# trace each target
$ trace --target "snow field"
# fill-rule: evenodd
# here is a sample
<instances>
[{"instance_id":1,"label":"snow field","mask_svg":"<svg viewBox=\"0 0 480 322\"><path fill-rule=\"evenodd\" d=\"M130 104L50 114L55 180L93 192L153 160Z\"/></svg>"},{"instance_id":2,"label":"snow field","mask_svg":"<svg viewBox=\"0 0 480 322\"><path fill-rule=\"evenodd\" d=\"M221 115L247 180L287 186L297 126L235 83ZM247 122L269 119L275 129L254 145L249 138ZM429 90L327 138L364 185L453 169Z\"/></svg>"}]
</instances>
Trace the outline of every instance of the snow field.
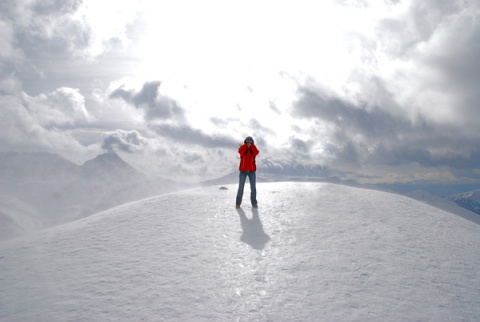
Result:
<instances>
[{"instance_id":1,"label":"snow field","mask_svg":"<svg viewBox=\"0 0 480 322\"><path fill-rule=\"evenodd\" d=\"M36 234L0 243L0 321L48 321L91 320L97 321L140 320L154 321L165 320L307 321L318 320L353 321L471 321L480 319L480 279L479 268L480 226L455 215L399 195L326 183L286 183L257 184L259 209L252 209L248 202L249 189L247 183L241 210L234 209L236 186L230 185L223 191L218 186L164 195L128 204Z\"/></svg>"}]
</instances>

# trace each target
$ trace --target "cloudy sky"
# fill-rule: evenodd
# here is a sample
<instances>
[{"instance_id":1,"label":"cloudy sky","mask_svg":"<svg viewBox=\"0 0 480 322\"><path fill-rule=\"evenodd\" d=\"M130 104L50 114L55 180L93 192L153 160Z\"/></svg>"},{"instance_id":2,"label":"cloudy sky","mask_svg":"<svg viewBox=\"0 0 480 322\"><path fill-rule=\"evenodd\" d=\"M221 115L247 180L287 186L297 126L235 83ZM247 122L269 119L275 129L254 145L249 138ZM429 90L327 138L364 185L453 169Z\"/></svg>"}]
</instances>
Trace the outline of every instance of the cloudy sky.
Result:
<instances>
[{"instance_id":1,"label":"cloudy sky","mask_svg":"<svg viewBox=\"0 0 480 322\"><path fill-rule=\"evenodd\" d=\"M260 172L294 175L338 175L363 182L403 182L427 180L437 182L468 182L480 179L480 2L472 0L410 0L264 1L64 0L8 0L0 2L0 151L45 151L59 154L79 164L101 153L112 150L141 170L151 174L193 180L219 177L237 170L237 146L248 135L253 136L261 153L257 161Z\"/></svg>"}]
</instances>

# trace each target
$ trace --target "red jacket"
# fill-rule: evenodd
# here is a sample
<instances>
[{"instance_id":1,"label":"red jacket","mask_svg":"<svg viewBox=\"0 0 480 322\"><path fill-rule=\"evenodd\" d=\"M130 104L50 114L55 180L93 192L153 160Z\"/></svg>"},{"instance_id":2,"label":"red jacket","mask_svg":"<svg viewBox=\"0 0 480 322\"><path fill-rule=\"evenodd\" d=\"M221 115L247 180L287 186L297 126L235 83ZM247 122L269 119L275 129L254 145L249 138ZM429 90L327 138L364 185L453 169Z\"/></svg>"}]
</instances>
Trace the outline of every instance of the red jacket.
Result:
<instances>
[{"instance_id":1,"label":"red jacket","mask_svg":"<svg viewBox=\"0 0 480 322\"><path fill-rule=\"evenodd\" d=\"M255 172L256 170L256 166L255 159L256 157L259 153L259 151L254 144L251 144L251 148L249 150L246 143L239 147L238 153L240 154L240 161L239 170L242 172Z\"/></svg>"}]
</instances>

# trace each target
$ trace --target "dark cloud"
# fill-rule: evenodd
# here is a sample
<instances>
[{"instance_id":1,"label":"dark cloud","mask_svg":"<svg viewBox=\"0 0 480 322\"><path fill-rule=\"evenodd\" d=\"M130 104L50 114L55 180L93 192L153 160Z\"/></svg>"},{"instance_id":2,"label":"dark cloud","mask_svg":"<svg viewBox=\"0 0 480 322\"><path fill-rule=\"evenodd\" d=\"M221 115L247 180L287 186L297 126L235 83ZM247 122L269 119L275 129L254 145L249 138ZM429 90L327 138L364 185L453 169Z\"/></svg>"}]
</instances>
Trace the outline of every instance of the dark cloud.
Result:
<instances>
[{"instance_id":1,"label":"dark cloud","mask_svg":"<svg viewBox=\"0 0 480 322\"><path fill-rule=\"evenodd\" d=\"M311 147L311 143L300 139L298 138L294 138L294 137L290 139L290 144L291 142L292 148L297 153L302 153L306 154L306 153L310 152Z\"/></svg>"},{"instance_id":2,"label":"dark cloud","mask_svg":"<svg viewBox=\"0 0 480 322\"><path fill-rule=\"evenodd\" d=\"M450 17L462 10L462 5L460 1L450 0L426 0L424 1L413 1L406 13L394 18L387 18L380 20L377 30L377 36L380 43L384 50L395 58L406 58L415 53L418 45L426 42L432 38L432 37L445 22Z\"/></svg>"},{"instance_id":3,"label":"dark cloud","mask_svg":"<svg viewBox=\"0 0 480 322\"><path fill-rule=\"evenodd\" d=\"M203 157L199 154L195 153L191 154L187 153L188 154L184 157L184 161L190 164L196 162L203 162L205 161Z\"/></svg>"},{"instance_id":4,"label":"dark cloud","mask_svg":"<svg viewBox=\"0 0 480 322\"><path fill-rule=\"evenodd\" d=\"M186 125L177 126L166 124L154 125L151 128L158 134L171 140L171 144L192 144L201 146L207 148L236 148L239 144L231 137L216 135L212 136L206 134L200 130L192 128Z\"/></svg>"},{"instance_id":5,"label":"dark cloud","mask_svg":"<svg viewBox=\"0 0 480 322\"><path fill-rule=\"evenodd\" d=\"M327 177L332 174L331 170L327 168L314 163L308 163L301 159L283 159L273 158L269 156L262 156L257 162L257 170L259 173L274 174L278 175L295 176ZM286 154L289 152L285 152L282 154Z\"/></svg>"},{"instance_id":6,"label":"dark cloud","mask_svg":"<svg viewBox=\"0 0 480 322\"><path fill-rule=\"evenodd\" d=\"M72 0L68 1L60 0L50 0L48 1L38 1L33 3L32 7L35 12L42 15L49 16L56 16L70 13L76 11L83 1L81 0Z\"/></svg>"},{"instance_id":7,"label":"dark cloud","mask_svg":"<svg viewBox=\"0 0 480 322\"><path fill-rule=\"evenodd\" d=\"M330 156L333 156L334 163L338 161L343 164L352 164L357 166L361 166L362 160L362 156L360 152L362 150L360 145L354 143L352 140L347 139L342 141L338 140L333 144L327 144L325 147L325 153Z\"/></svg>"},{"instance_id":8,"label":"dark cloud","mask_svg":"<svg viewBox=\"0 0 480 322\"><path fill-rule=\"evenodd\" d=\"M210 120L215 126L223 127L227 126L229 122L227 120L216 117L211 117Z\"/></svg>"},{"instance_id":9,"label":"dark cloud","mask_svg":"<svg viewBox=\"0 0 480 322\"><path fill-rule=\"evenodd\" d=\"M438 29L441 24L452 15L456 14L463 9L460 1L444 0L427 0L425 1L413 1L407 16L407 22L412 22L411 27L414 30L409 30L409 28L405 28L404 31L412 35L416 35L418 41L424 41L430 39L432 36Z\"/></svg>"},{"instance_id":10,"label":"dark cloud","mask_svg":"<svg viewBox=\"0 0 480 322\"><path fill-rule=\"evenodd\" d=\"M375 108L368 110L366 106L357 106L338 98L324 96L313 90L308 88L299 88L299 100L295 103L293 113L294 116L307 118L312 117L317 118L335 125L337 130L337 137L343 137L343 132L354 133L359 133L368 138L376 138L380 136L390 138L394 138L399 128L406 126L406 121L390 114L383 109Z\"/></svg>"},{"instance_id":11,"label":"dark cloud","mask_svg":"<svg viewBox=\"0 0 480 322\"><path fill-rule=\"evenodd\" d=\"M237 141L243 141L244 137L229 138L228 131L241 124L243 135L252 135L262 152L259 162L260 169L296 173L319 173L314 163L350 164L359 168L380 165L407 168L411 163L425 167L448 167L454 174L477 176L480 160L480 133L477 129L480 116L480 65L477 61L480 56L480 1L440 0L408 1L386 0L380 6L371 0L335 0L337 4L353 7L357 14L370 14L369 9L378 6L370 23L377 23L376 29L360 27L335 40L344 44L358 62L343 87L334 84L324 91L308 86L301 87L292 110L293 117L309 120L295 124L279 102L285 102L282 91L278 91L263 108L272 115L282 117L282 133L273 133L272 120L260 114L242 113L241 103L229 118L210 117L212 125L228 135L212 136L208 128L191 128L185 108L199 108L195 106L181 106L175 98L162 95L159 81L146 82L139 88L118 87L109 97L122 100L143 112L146 124L131 126L128 108L121 116L128 120L111 125L109 116L111 104L107 103L101 111L104 90L127 75L134 77L138 58L129 56L146 29L133 6L128 15L115 23L115 28L96 28L95 7L80 0L34 0L29 1L0 1L0 101L4 102L0 120L5 134L1 145L15 148L22 146L66 150L82 149L73 139L75 129L91 127L109 129L121 127L152 130L178 147L179 155L164 147L157 153L166 157L177 157L174 162L199 163L212 161L203 151L211 152L222 163L228 157L219 154L236 151ZM104 149L131 152L143 149L148 141L137 132L117 130L106 134L101 144ZM291 67L307 68L300 73L329 86L328 71L325 75L318 65L305 63ZM294 70L279 74L286 79L296 79ZM345 97L324 94L345 90ZM383 9L387 19L375 20ZM256 89L247 87L249 93L258 94ZM283 150L283 143L292 148ZM273 156L267 163L265 156ZM312 124L309 130L304 124ZM219 94L212 92L204 96Z\"/></svg>"},{"instance_id":12,"label":"dark cloud","mask_svg":"<svg viewBox=\"0 0 480 322\"><path fill-rule=\"evenodd\" d=\"M59 0L55 1L34 1L29 3L12 1L2 2L0 8L5 14L1 16L14 28L14 35L13 44L18 50L15 56L9 58L19 77L26 80L30 77L35 77L39 80L45 80L48 76L46 68L50 62L57 62L57 65L67 60L70 64L74 58L76 51L84 49L89 46L90 32L80 20L72 19L71 14L77 11L82 1L64 1Z\"/></svg>"},{"instance_id":13,"label":"dark cloud","mask_svg":"<svg viewBox=\"0 0 480 322\"><path fill-rule=\"evenodd\" d=\"M465 133L463 128L450 125L432 123L419 117L413 122L408 119L393 115L387 112L388 106L383 109L376 107L368 109L364 106L358 106L344 101L338 98L330 98L309 88L302 88L299 92L299 98L294 107L294 116L304 118L315 118L327 125L333 130L328 136L329 140L325 147L325 153L332 156L335 161L359 165L396 165L416 163L428 167L434 167L447 166L453 169L478 168L480 163L480 144L479 140Z\"/></svg>"},{"instance_id":14,"label":"dark cloud","mask_svg":"<svg viewBox=\"0 0 480 322\"><path fill-rule=\"evenodd\" d=\"M128 103L145 110L146 114L145 115L146 120L165 119L184 119L184 111L175 100L159 94L160 81L153 81L151 82L146 82L140 91L136 92L132 90L126 90L122 87L115 90L110 96L110 98L120 98Z\"/></svg>"},{"instance_id":15,"label":"dark cloud","mask_svg":"<svg viewBox=\"0 0 480 322\"><path fill-rule=\"evenodd\" d=\"M426 76L420 80L421 87L418 91L433 91L455 98L455 106L451 106L467 117L462 120L466 123L472 123L471 120L480 118L480 110L477 103L480 98L480 65L477 60L480 55L480 22L478 18L480 11L480 2L476 1L446 0L427 0L425 1L413 1L406 13L395 18L383 19L378 23L376 46L381 48L393 60L402 60L406 62L413 63L422 68L430 68L431 77Z\"/></svg>"},{"instance_id":16,"label":"dark cloud","mask_svg":"<svg viewBox=\"0 0 480 322\"><path fill-rule=\"evenodd\" d=\"M250 119L249 129L251 130L255 140L259 142L260 142L266 137L270 135L275 135L274 131L268 127L266 126L256 119Z\"/></svg>"},{"instance_id":17,"label":"dark cloud","mask_svg":"<svg viewBox=\"0 0 480 322\"><path fill-rule=\"evenodd\" d=\"M480 55L480 21L471 17L466 17L456 26L457 30L446 34L444 44L433 51L425 62L429 66L440 72L443 77L439 82L439 89L457 98L457 108L460 108L459 113L464 113L468 120L476 122L480 117L480 110L477 105L480 99L480 65L478 62Z\"/></svg>"},{"instance_id":18,"label":"dark cloud","mask_svg":"<svg viewBox=\"0 0 480 322\"><path fill-rule=\"evenodd\" d=\"M137 106L146 105L154 105L157 97L159 94L159 88L162 82L158 81L152 81L154 82L149 82L145 83L140 91L134 95L133 95L132 99L133 103Z\"/></svg>"},{"instance_id":19,"label":"dark cloud","mask_svg":"<svg viewBox=\"0 0 480 322\"><path fill-rule=\"evenodd\" d=\"M35 95L61 87L69 87L80 88L82 92L90 92L93 80L106 84L131 73L134 63L125 48L127 44L134 41L127 25L123 26L118 25L115 32L110 30L106 33L93 25L88 16L92 7L80 0L34 0L32 1L0 1L0 32L2 52L0 56L0 79L4 79L13 74L23 90L31 95ZM119 33L124 26L124 34Z\"/></svg>"}]
</instances>

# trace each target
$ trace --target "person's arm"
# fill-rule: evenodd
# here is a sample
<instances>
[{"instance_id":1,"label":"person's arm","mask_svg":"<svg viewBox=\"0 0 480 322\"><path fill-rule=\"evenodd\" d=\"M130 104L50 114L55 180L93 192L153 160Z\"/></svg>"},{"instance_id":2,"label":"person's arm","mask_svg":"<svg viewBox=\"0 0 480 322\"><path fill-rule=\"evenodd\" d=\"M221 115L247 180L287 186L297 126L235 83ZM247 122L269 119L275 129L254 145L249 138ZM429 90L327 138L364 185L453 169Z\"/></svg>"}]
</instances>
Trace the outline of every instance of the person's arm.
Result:
<instances>
[{"instance_id":1,"label":"person's arm","mask_svg":"<svg viewBox=\"0 0 480 322\"><path fill-rule=\"evenodd\" d=\"M256 156L259 154L259 150L257 148L253 143L251 147L252 149L253 155Z\"/></svg>"},{"instance_id":2,"label":"person's arm","mask_svg":"<svg viewBox=\"0 0 480 322\"><path fill-rule=\"evenodd\" d=\"M240 146L238 150L238 152L241 156L242 155L244 154L247 147L246 144L244 144Z\"/></svg>"}]
</instances>

